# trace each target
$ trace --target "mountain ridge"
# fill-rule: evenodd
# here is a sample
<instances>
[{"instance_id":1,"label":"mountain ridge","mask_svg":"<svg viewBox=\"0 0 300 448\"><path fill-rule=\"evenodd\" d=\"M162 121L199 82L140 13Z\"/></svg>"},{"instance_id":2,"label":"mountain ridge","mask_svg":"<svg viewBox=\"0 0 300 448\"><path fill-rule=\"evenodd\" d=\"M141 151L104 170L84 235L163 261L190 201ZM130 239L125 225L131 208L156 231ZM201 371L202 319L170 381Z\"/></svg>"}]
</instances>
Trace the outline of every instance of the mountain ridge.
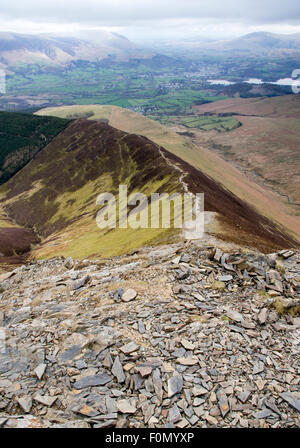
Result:
<instances>
[{"instance_id":1,"label":"mountain ridge","mask_svg":"<svg viewBox=\"0 0 300 448\"><path fill-rule=\"evenodd\" d=\"M99 37L93 41L81 37L68 36L60 34L20 34L16 33L0 32L0 64L2 68L7 67L13 67L22 64L32 64L36 63L44 65L56 65L60 66L68 64L75 61L84 60L98 62L104 59L112 57L121 60L127 60L133 58L144 58L153 57L154 54L148 51L144 51L124 37L113 33L98 33Z\"/></svg>"},{"instance_id":2,"label":"mountain ridge","mask_svg":"<svg viewBox=\"0 0 300 448\"><path fill-rule=\"evenodd\" d=\"M233 55L237 54L241 55L245 55L245 52L250 52L251 55L264 56L281 56L294 55L298 56L300 51L300 33L286 34L279 34L261 31L262 32L255 32L229 39L216 39L207 41L200 38L196 38L188 40L168 41L166 45L166 49L176 49L176 44L181 52L185 49L188 51L193 50L198 50L202 54L214 52L216 54L223 53L226 57L230 53ZM156 44L152 46L161 52L163 46Z\"/></svg>"},{"instance_id":3,"label":"mountain ridge","mask_svg":"<svg viewBox=\"0 0 300 448\"><path fill-rule=\"evenodd\" d=\"M172 127L167 127L158 122L131 111L116 106L104 105L75 105L53 108L41 109L36 115L51 115L66 118L87 116L93 120L107 121L110 125L126 132L143 135L204 173L209 177L221 182L224 187L256 209L260 215L261 214L272 220L280 226L286 228L292 236L300 241L299 226L297 218L289 214L284 204L280 203L280 197L272 194L250 179L238 169L225 161L213 151L207 148L203 141L210 132L201 132L201 141L181 134L188 128L174 124ZM292 95L282 99L283 103L278 111L285 111L289 116L296 114L299 109L297 98ZM219 138L230 139L233 133L239 130L220 134ZM196 136L196 130L193 129L193 135ZM256 102L253 98L249 101ZM218 102L221 108L222 102ZM197 114L197 107L194 108ZM241 101L237 99L231 101ZM260 101L269 101L265 99ZM273 100L269 100L271 104Z\"/></svg>"},{"instance_id":4,"label":"mountain ridge","mask_svg":"<svg viewBox=\"0 0 300 448\"><path fill-rule=\"evenodd\" d=\"M266 218L260 215L254 209L203 173L145 137L124 132L112 127L106 123L82 119L73 121L45 147L23 168L0 188L0 205L3 211L20 226L34 230L43 241L31 254L40 258L48 258L54 255L74 256L79 257L98 256L103 257L125 253L145 245L158 244L183 238L179 229L99 229L96 224L96 199L100 193L111 192L118 198L118 189L120 184L128 184L128 194L139 191L149 197L153 192L182 193L184 189L181 180L182 172L185 173L185 182L191 193L205 193L205 210L214 216L217 224L210 233L212 237L259 249L266 252L281 248L297 247L297 243L281 229Z\"/></svg>"}]
</instances>

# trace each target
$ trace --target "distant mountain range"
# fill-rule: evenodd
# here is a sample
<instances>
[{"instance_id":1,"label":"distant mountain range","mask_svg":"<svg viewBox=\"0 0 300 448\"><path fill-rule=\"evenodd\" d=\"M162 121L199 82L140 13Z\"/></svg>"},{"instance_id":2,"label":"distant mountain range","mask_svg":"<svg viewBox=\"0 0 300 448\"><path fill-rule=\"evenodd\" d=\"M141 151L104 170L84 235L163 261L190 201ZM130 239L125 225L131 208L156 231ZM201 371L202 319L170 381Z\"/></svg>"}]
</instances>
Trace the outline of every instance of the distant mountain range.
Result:
<instances>
[{"instance_id":1,"label":"distant mountain range","mask_svg":"<svg viewBox=\"0 0 300 448\"><path fill-rule=\"evenodd\" d=\"M217 40L205 39L201 37L192 39L182 40L165 40L161 42L157 41L140 41L145 47L154 49L159 52L166 52L169 54L184 54L188 52L209 54L213 53L232 54L253 54L269 56L285 56L289 54L296 54L300 53L300 34L290 34L288 35L265 32L255 32L238 38L227 40Z\"/></svg>"},{"instance_id":2,"label":"distant mountain range","mask_svg":"<svg viewBox=\"0 0 300 448\"><path fill-rule=\"evenodd\" d=\"M204 44L205 48L210 49L208 48L224 51L252 52L253 53L276 53L284 51L289 52L300 52L300 34L282 35L284 34L276 34L264 32L255 32L257 33L252 33L233 40L227 41Z\"/></svg>"},{"instance_id":3,"label":"distant mountain range","mask_svg":"<svg viewBox=\"0 0 300 448\"><path fill-rule=\"evenodd\" d=\"M80 60L91 61L100 61L107 58L123 61L134 59L151 59L159 53L163 54L173 50L177 52L190 51L203 53L242 54L252 54L270 56L284 56L296 54L300 54L300 34L283 35L264 32L252 33L233 40L211 41L198 40L180 41L166 41L159 43L153 43L140 47L123 36L107 31L84 30L79 31L68 37L61 34L51 34L31 35L11 33L0 33L0 67L12 67L22 64L61 65Z\"/></svg>"},{"instance_id":4,"label":"distant mountain range","mask_svg":"<svg viewBox=\"0 0 300 448\"><path fill-rule=\"evenodd\" d=\"M115 33L100 31L95 32L82 32L78 33L78 37L68 37L60 35L45 34L43 35L31 35L11 33L0 33L0 67L13 67L20 64L32 64L36 63L46 65L62 65L79 60L98 61L110 57L120 60L127 60L133 58L137 58L142 59L154 56L153 52L143 50L124 37Z\"/></svg>"}]
</instances>

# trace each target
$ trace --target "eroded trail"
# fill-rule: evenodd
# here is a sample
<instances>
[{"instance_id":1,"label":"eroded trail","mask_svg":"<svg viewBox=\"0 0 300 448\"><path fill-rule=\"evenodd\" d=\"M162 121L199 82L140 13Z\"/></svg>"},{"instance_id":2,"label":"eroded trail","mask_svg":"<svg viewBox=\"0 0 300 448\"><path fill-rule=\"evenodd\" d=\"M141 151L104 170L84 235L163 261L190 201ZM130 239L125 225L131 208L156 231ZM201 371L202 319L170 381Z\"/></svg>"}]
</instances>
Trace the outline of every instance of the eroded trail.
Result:
<instances>
[{"instance_id":1,"label":"eroded trail","mask_svg":"<svg viewBox=\"0 0 300 448\"><path fill-rule=\"evenodd\" d=\"M185 221L183 227L183 235L185 239L190 240L198 240L203 239L205 230L205 225L204 196L200 198L196 196L189 190L189 185L183 180L189 175L183 169L174 162L171 161L159 145L155 144L157 149L168 165L177 170L181 173L179 178L179 182L183 185L184 192L189 196L194 203L192 212L194 216L194 220ZM208 223L211 219L211 216L207 219Z\"/></svg>"}]
</instances>

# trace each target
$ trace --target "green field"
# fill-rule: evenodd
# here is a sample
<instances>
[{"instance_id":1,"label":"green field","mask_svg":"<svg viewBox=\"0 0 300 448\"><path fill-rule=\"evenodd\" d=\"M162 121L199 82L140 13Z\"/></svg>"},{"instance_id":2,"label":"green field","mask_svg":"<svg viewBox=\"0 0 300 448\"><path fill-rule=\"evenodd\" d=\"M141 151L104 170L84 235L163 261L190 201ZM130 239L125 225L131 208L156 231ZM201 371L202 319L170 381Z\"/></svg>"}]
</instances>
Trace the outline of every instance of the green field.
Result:
<instances>
[{"instance_id":1,"label":"green field","mask_svg":"<svg viewBox=\"0 0 300 448\"><path fill-rule=\"evenodd\" d=\"M208 116L195 116L182 119L182 124L188 128L197 128L202 131L206 131L215 130L219 132L227 132L237 128L242 125L239 121L232 117Z\"/></svg>"},{"instance_id":2,"label":"green field","mask_svg":"<svg viewBox=\"0 0 300 448\"><path fill-rule=\"evenodd\" d=\"M113 105L129 109L160 121L167 116L175 116L185 114L189 111L193 105L226 99L226 96L219 95L206 84L202 79L187 77L183 69L171 67L158 67L152 68L140 62L134 67L119 64L109 67L102 66L96 63L81 62L71 67L59 68L44 68L34 65L25 67L21 65L16 69L14 73L7 76L7 94L0 97L0 108L8 110L27 109L31 107L36 110L42 107L78 104L83 105L90 104ZM38 107L33 107L38 100Z\"/></svg>"}]
</instances>

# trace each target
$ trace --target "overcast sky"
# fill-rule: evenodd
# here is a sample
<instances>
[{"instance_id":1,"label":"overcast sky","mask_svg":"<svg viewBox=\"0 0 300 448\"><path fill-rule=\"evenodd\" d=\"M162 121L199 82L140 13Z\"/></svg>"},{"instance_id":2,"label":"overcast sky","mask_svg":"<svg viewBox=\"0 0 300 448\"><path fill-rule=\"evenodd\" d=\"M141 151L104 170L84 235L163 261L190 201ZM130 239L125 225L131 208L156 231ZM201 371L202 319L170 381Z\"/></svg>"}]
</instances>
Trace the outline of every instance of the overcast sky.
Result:
<instances>
[{"instance_id":1,"label":"overcast sky","mask_svg":"<svg viewBox=\"0 0 300 448\"><path fill-rule=\"evenodd\" d=\"M1 0L0 19L0 31L10 31L28 33L72 31L80 29L97 28L104 28L118 32L132 39L139 38L210 37L225 38L263 30L282 33L300 32L300 0L294 0L178 0L30 0Z\"/></svg>"}]
</instances>

